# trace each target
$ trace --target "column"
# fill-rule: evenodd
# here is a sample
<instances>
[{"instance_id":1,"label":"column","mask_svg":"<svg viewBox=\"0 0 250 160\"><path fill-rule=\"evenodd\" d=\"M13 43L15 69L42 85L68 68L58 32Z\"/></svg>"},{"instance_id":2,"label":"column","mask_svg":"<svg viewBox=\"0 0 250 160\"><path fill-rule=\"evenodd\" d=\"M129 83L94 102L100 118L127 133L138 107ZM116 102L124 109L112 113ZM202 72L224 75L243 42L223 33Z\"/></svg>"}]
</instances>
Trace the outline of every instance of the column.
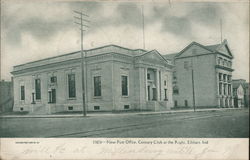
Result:
<instances>
[{"instance_id":1,"label":"column","mask_svg":"<svg viewBox=\"0 0 250 160\"><path fill-rule=\"evenodd\" d=\"M222 81L221 86L221 95L224 95L224 83Z\"/></svg>"},{"instance_id":2,"label":"column","mask_svg":"<svg viewBox=\"0 0 250 160\"><path fill-rule=\"evenodd\" d=\"M231 84L231 107L234 108L234 100L233 93L232 82Z\"/></svg>"},{"instance_id":3,"label":"column","mask_svg":"<svg viewBox=\"0 0 250 160\"><path fill-rule=\"evenodd\" d=\"M217 92L218 94L216 95L220 95L219 92L219 84L220 82L219 77L219 73L217 73Z\"/></svg>"},{"instance_id":4,"label":"column","mask_svg":"<svg viewBox=\"0 0 250 160\"><path fill-rule=\"evenodd\" d=\"M145 80L144 76L145 78L144 73L145 75L144 70L144 68L140 67L138 68L139 76L139 91L137 92L140 92L135 94L139 94L139 106L140 108L138 109L142 110L143 109L143 105L145 105L145 101L144 99L146 90L145 85Z\"/></svg>"},{"instance_id":5,"label":"column","mask_svg":"<svg viewBox=\"0 0 250 160\"><path fill-rule=\"evenodd\" d=\"M145 73L145 96L146 94L145 98L147 98L144 100L148 101L148 95L147 84L148 86L147 81L147 69L149 69L145 67L144 69Z\"/></svg>"},{"instance_id":6,"label":"column","mask_svg":"<svg viewBox=\"0 0 250 160\"><path fill-rule=\"evenodd\" d=\"M161 100L160 99L160 89L159 85L160 87L159 76L159 69L156 69L155 73L156 71L156 88L157 92L156 90L157 94L157 101Z\"/></svg>"}]
</instances>

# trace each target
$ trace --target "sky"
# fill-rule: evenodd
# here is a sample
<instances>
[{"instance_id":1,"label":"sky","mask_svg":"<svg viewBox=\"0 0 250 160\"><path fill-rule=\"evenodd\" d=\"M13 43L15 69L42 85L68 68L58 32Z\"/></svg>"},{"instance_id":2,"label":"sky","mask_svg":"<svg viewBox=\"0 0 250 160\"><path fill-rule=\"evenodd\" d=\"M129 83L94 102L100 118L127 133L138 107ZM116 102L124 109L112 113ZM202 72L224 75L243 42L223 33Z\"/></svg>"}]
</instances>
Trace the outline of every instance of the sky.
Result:
<instances>
[{"instance_id":1,"label":"sky","mask_svg":"<svg viewBox=\"0 0 250 160\"><path fill-rule=\"evenodd\" d=\"M179 52L189 44L194 41L206 45L218 44L221 40L220 19L222 20L222 38L227 40L230 48L234 56L233 65L234 70L233 75L233 79L249 79L249 3L247 0L221 1L209 1L205 2L191 1L177 1L173 0L159 1L96 1L84 1L32 0L1 0L1 75L0 79L10 80L12 75L9 73L13 70L13 66L48 57L60 55L80 50L80 32L79 27L75 22L74 16L78 16L72 11L82 11L88 15L89 26L84 33L84 37L83 41L84 49L89 49L110 44L114 44L133 49L143 48L143 30L142 5L144 13L145 49L150 50L155 49L162 54L169 54Z\"/></svg>"}]
</instances>

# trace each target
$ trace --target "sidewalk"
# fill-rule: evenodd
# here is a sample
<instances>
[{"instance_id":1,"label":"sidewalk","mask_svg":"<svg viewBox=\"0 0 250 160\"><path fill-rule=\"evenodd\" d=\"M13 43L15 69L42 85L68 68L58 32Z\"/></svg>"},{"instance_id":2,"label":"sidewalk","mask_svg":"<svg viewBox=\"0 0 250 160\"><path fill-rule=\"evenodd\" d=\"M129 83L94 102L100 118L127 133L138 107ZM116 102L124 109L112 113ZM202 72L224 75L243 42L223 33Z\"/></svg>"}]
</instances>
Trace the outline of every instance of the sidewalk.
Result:
<instances>
[{"instance_id":1,"label":"sidewalk","mask_svg":"<svg viewBox=\"0 0 250 160\"><path fill-rule=\"evenodd\" d=\"M113 116L117 116L140 115L146 115L165 114L169 114L193 112L195 111L191 109L186 109L188 110L178 110L160 111L143 111L133 112L115 113L88 113L86 117L86 118L93 117ZM28 115L30 114L24 115L2 115L1 114L0 119L3 118L70 118L83 117L83 114L77 113L73 114L59 114L41 115ZM196 112L206 112L219 111L234 110L238 110L243 108L210 108L208 109L196 109Z\"/></svg>"}]
</instances>

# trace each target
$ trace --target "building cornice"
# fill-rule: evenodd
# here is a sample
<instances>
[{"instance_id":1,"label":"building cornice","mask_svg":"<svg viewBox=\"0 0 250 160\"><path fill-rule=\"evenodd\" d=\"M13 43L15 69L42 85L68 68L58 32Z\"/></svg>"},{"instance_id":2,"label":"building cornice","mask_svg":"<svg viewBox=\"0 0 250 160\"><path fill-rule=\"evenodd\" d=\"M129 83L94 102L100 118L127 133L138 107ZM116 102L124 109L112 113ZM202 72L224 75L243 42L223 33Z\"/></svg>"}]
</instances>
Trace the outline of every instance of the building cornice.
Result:
<instances>
[{"instance_id":1,"label":"building cornice","mask_svg":"<svg viewBox=\"0 0 250 160\"><path fill-rule=\"evenodd\" d=\"M223 66L219 65L215 65L215 68L217 68L229 71L231 72L235 70L234 69Z\"/></svg>"}]
</instances>

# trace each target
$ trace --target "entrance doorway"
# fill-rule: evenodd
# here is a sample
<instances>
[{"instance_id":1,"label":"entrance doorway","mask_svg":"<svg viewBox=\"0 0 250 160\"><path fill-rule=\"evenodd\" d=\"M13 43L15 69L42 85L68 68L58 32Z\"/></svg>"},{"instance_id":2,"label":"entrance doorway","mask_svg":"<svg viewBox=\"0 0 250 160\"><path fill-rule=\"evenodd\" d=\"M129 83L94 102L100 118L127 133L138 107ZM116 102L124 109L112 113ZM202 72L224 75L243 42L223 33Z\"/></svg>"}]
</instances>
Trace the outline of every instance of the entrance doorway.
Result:
<instances>
[{"instance_id":1,"label":"entrance doorway","mask_svg":"<svg viewBox=\"0 0 250 160\"><path fill-rule=\"evenodd\" d=\"M150 101L150 86L147 87L148 93L148 101Z\"/></svg>"},{"instance_id":2,"label":"entrance doorway","mask_svg":"<svg viewBox=\"0 0 250 160\"><path fill-rule=\"evenodd\" d=\"M56 89L52 89L51 92L52 90L51 99L51 103L56 103Z\"/></svg>"},{"instance_id":3,"label":"entrance doorway","mask_svg":"<svg viewBox=\"0 0 250 160\"><path fill-rule=\"evenodd\" d=\"M156 88L151 89L153 90L153 99L151 100L156 101L157 99L157 95Z\"/></svg>"}]
</instances>

